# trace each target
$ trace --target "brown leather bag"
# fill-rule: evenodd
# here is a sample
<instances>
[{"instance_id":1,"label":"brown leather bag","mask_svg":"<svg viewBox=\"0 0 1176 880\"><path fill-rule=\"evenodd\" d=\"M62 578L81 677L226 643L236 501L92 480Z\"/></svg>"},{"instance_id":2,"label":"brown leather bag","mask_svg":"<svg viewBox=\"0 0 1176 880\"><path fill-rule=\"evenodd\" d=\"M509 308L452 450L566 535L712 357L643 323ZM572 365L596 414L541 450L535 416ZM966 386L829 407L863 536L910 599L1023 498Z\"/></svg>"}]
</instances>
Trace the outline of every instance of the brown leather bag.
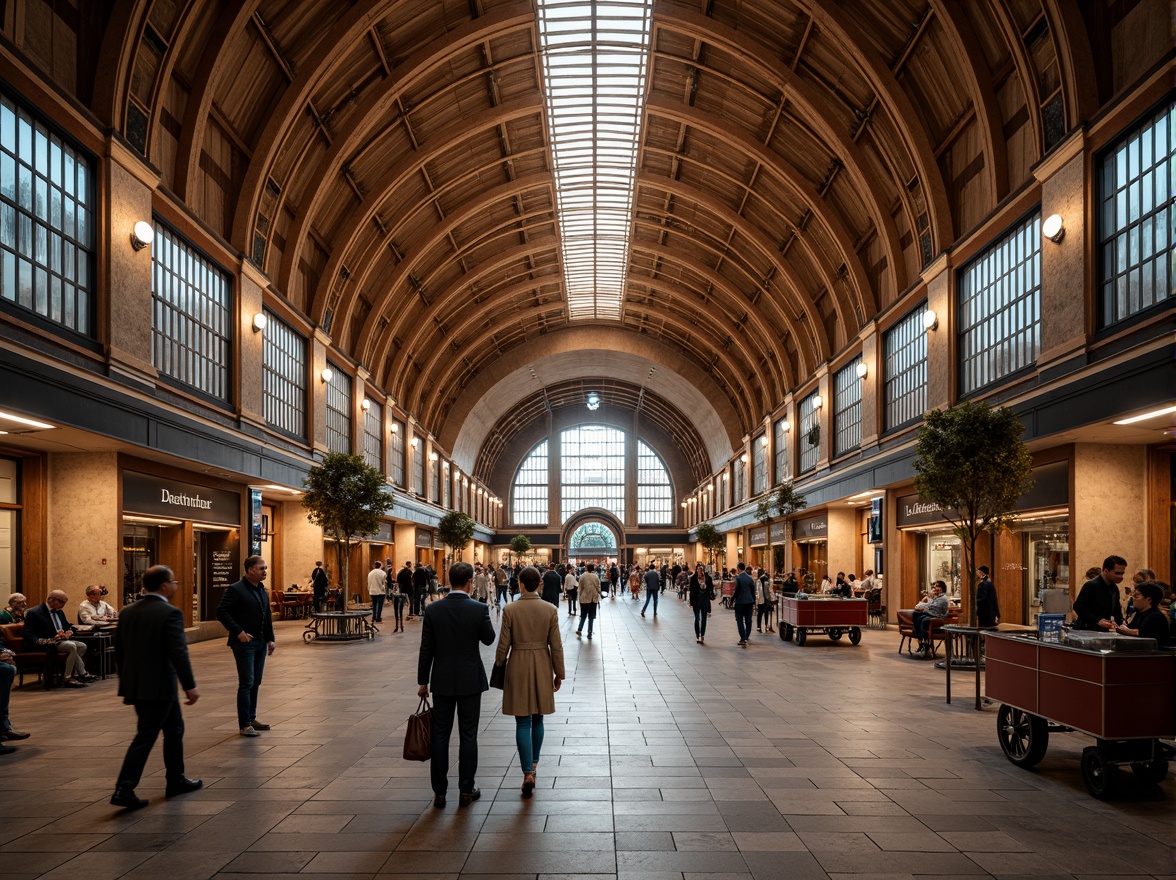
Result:
<instances>
[{"instance_id":1,"label":"brown leather bag","mask_svg":"<svg viewBox=\"0 0 1176 880\"><path fill-rule=\"evenodd\" d=\"M500 689L504 688L506 665L508 660L504 660L501 665L496 665L492 668L489 680L489 686L493 688Z\"/></svg>"},{"instance_id":2,"label":"brown leather bag","mask_svg":"<svg viewBox=\"0 0 1176 880\"><path fill-rule=\"evenodd\" d=\"M409 717L407 724L403 754L403 759L411 761L428 761L431 756L431 723L432 709L427 697L422 697L417 712Z\"/></svg>"}]
</instances>

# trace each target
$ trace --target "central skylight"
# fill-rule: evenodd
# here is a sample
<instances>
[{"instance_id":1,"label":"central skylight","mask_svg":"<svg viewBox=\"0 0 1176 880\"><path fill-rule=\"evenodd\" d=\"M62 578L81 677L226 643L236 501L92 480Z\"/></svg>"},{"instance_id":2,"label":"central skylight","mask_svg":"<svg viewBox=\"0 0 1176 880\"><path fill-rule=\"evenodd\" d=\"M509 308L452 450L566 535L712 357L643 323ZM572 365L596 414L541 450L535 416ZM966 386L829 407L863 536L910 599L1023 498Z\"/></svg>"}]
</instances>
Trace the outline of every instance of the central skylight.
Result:
<instances>
[{"instance_id":1,"label":"central skylight","mask_svg":"<svg viewBox=\"0 0 1176 880\"><path fill-rule=\"evenodd\" d=\"M538 0L540 47L543 62L569 316L570 320L619 320L629 251L629 235L639 128L644 95L652 0Z\"/></svg>"}]
</instances>

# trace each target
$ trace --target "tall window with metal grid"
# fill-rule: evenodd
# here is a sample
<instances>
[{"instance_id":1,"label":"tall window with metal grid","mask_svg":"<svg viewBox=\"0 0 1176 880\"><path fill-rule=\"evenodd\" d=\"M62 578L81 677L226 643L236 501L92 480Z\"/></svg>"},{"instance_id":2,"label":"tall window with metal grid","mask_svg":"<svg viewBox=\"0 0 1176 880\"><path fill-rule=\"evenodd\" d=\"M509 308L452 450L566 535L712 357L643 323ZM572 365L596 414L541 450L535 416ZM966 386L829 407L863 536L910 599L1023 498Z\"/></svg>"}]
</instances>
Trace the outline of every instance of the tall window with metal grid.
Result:
<instances>
[{"instance_id":1,"label":"tall window with metal grid","mask_svg":"<svg viewBox=\"0 0 1176 880\"><path fill-rule=\"evenodd\" d=\"M156 219L154 226L154 241L152 245L153 365L164 375L219 402L229 398L232 337L231 306L231 285L228 275L175 232Z\"/></svg>"},{"instance_id":2,"label":"tall window with metal grid","mask_svg":"<svg viewBox=\"0 0 1176 880\"><path fill-rule=\"evenodd\" d=\"M911 424L922 417L926 409L927 381L927 332L924 327L923 316L927 309L924 302L897 322L884 334L883 397L885 430L889 431Z\"/></svg>"},{"instance_id":3,"label":"tall window with metal grid","mask_svg":"<svg viewBox=\"0 0 1176 880\"><path fill-rule=\"evenodd\" d=\"M638 470L637 515L638 525L668 525L673 523L673 506L672 487L668 471L660 456L643 441L638 440Z\"/></svg>"},{"instance_id":4,"label":"tall window with metal grid","mask_svg":"<svg viewBox=\"0 0 1176 880\"><path fill-rule=\"evenodd\" d=\"M747 474L746 459L746 452L736 457L733 463L732 472L733 470L732 503L739 506L745 500L746 494L746 478Z\"/></svg>"},{"instance_id":5,"label":"tall window with metal grid","mask_svg":"<svg viewBox=\"0 0 1176 880\"><path fill-rule=\"evenodd\" d=\"M383 445L382 441L383 429L383 407L374 401L369 401L369 407L364 414L364 460L371 466L383 472Z\"/></svg>"},{"instance_id":6,"label":"tall window with metal grid","mask_svg":"<svg viewBox=\"0 0 1176 880\"><path fill-rule=\"evenodd\" d=\"M0 89L0 301L89 338L94 335L94 293L95 186L91 160L49 128L43 118Z\"/></svg>"},{"instance_id":7,"label":"tall window with metal grid","mask_svg":"<svg viewBox=\"0 0 1176 880\"><path fill-rule=\"evenodd\" d=\"M300 440L305 440L307 428L307 341L304 337L270 311L265 309L266 323L263 333L263 410L267 425Z\"/></svg>"},{"instance_id":8,"label":"tall window with metal grid","mask_svg":"<svg viewBox=\"0 0 1176 880\"><path fill-rule=\"evenodd\" d=\"M423 441L418 437L414 437L411 443L411 450L413 481L413 490L415 494L424 498L426 493L425 476L425 451Z\"/></svg>"},{"instance_id":9,"label":"tall window with metal grid","mask_svg":"<svg viewBox=\"0 0 1176 880\"><path fill-rule=\"evenodd\" d=\"M440 504L443 508L450 509L451 505L451 486L452 482L451 467L450 462L442 462L441 467L441 487Z\"/></svg>"},{"instance_id":10,"label":"tall window with metal grid","mask_svg":"<svg viewBox=\"0 0 1176 880\"><path fill-rule=\"evenodd\" d=\"M957 282L958 320L957 325L961 394L966 395L990 385L1033 365L1040 346L1041 280L1041 218L1039 211L1023 220L962 269Z\"/></svg>"},{"instance_id":11,"label":"tall window with metal grid","mask_svg":"<svg viewBox=\"0 0 1176 880\"><path fill-rule=\"evenodd\" d=\"M1105 327L1176 297L1176 106L1171 101L1112 145L1102 157L1100 168L1099 258L1101 285L1100 324Z\"/></svg>"},{"instance_id":12,"label":"tall window with metal grid","mask_svg":"<svg viewBox=\"0 0 1176 880\"><path fill-rule=\"evenodd\" d=\"M511 509L512 523L516 525L546 525L548 521L548 441L545 439L537 445L523 461L516 472L512 490Z\"/></svg>"},{"instance_id":13,"label":"tall window with metal grid","mask_svg":"<svg viewBox=\"0 0 1176 880\"><path fill-rule=\"evenodd\" d=\"M392 484L403 489L407 487L405 480L406 469L405 452L405 423L395 419L390 425L389 446L389 478Z\"/></svg>"},{"instance_id":14,"label":"tall window with metal grid","mask_svg":"<svg viewBox=\"0 0 1176 880\"><path fill-rule=\"evenodd\" d=\"M800 424L799 445L799 473L805 473L814 470L819 459L820 451L820 409L814 405L818 396L815 392L800 401L798 416Z\"/></svg>"},{"instance_id":15,"label":"tall window with metal grid","mask_svg":"<svg viewBox=\"0 0 1176 880\"><path fill-rule=\"evenodd\" d=\"M857 372L863 360L859 356L834 374L833 389L833 456L841 456L860 448L862 431L861 419L862 381Z\"/></svg>"},{"instance_id":16,"label":"tall window with metal grid","mask_svg":"<svg viewBox=\"0 0 1176 880\"><path fill-rule=\"evenodd\" d=\"M429 460L429 476L430 486L429 499L435 503L439 503L440 495L440 462L436 453L430 453Z\"/></svg>"},{"instance_id":17,"label":"tall window with metal grid","mask_svg":"<svg viewBox=\"0 0 1176 880\"><path fill-rule=\"evenodd\" d=\"M752 475L753 495L757 496L767 491L768 487L767 446L767 436L764 434L752 439L751 443L752 449Z\"/></svg>"},{"instance_id":18,"label":"tall window with metal grid","mask_svg":"<svg viewBox=\"0 0 1176 880\"><path fill-rule=\"evenodd\" d=\"M583 425L563 430L561 434L561 524L578 511L587 507L600 507L612 513L623 521L625 517L625 432L603 425Z\"/></svg>"},{"instance_id":19,"label":"tall window with metal grid","mask_svg":"<svg viewBox=\"0 0 1176 880\"><path fill-rule=\"evenodd\" d=\"M787 419L781 418L776 421L773 426L774 444L773 450L774 460L774 484L778 485L788 480L791 476L791 468L789 458L788 438L790 433Z\"/></svg>"},{"instance_id":20,"label":"tall window with metal grid","mask_svg":"<svg viewBox=\"0 0 1176 880\"><path fill-rule=\"evenodd\" d=\"M333 453L352 453L352 379L337 366L328 362L328 366L333 375L326 384L325 395L326 410L325 417L325 439L328 450Z\"/></svg>"}]
</instances>

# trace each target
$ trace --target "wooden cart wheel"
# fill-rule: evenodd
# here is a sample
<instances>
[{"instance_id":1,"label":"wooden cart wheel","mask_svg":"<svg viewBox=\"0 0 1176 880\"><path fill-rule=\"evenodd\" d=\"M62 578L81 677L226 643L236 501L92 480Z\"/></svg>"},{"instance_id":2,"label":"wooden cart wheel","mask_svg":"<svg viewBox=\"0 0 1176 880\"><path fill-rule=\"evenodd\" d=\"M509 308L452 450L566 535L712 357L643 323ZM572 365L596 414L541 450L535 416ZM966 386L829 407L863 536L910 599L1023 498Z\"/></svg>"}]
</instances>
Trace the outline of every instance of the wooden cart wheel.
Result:
<instances>
[{"instance_id":1,"label":"wooden cart wheel","mask_svg":"<svg viewBox=\"0 0 1176 880\"><path fill-rule=\"evenodd\" d=\"M1001 705L997 719L998 740L1005 755L1015 765L1028 768L1036 765L1044 756L1048 747L1049 734L1047 722L1043 718L1006 705Z\"/></svg>"},{"instance_id":2,"label":"wooden cart wheel","mask_svg":"<svg viewBox=\"0 0 1176 880\"><path fill-rule=\"evenodd\" d=\"M312 631L304 631L303 636L304 642L309 644L311 642L316 639L316 632Z\"/></svg>"},{"instance_id":3,"label":"wooden cart wheel","mask_svg":"<svg viewBox=\"0 0 1176 880\"><path fill-rule=\"evenodd\" d=\"M1142 780L1149 783L1158 785L1168 777L1169 762L1162 757L1148 762L1138 762L1130 764L1134 774Z\"/></svg>"},{"instance_id":4,"label":"wooden cart wheel","mask_svg":"<svg viewBox=\"0 0 1176 880\"><path fill-rule=\"evenodd\" d=\"M807 635L805 628L797 628L795 634L795 641L799 646L803 646L806 643Z\"/></svg>"},{"instance_id":5,"label":"wooden cart wheel","mask_svg":"<svg viewBox=\"0 0 1176 880\"><path fill-rule=\"evenodd\" d=\"M1090 794L1099 799L1105 799L1111 796L1117 786L1119 772L1117 766L1106 761L1096 746L1089 746L1083 749L1081 761L1081 768L1083 780Z\"/></svg>"},{"instance_id":6,"label":"wooden cart wheel","mask_svg":"<svg viewBox=\"0 0 1176 880\"><path fill-rule=\"evenodd\" d=\"M861 642L862 636L862 630L858 627L852 627L849 632L849 637L852 644L856 646Z\"/></svg>"},{"instance_id":7,"label":"wooden cart wheel","mask_svg":"<svg viewBox=\"0 0 1176 880\"><path fill-rule=\"evenodd\" d=\"M836 629L838 630L831 630L828 634L830 639L835 642L840 640L843 634L842 630Z\"/></svg>"}]
</instances>

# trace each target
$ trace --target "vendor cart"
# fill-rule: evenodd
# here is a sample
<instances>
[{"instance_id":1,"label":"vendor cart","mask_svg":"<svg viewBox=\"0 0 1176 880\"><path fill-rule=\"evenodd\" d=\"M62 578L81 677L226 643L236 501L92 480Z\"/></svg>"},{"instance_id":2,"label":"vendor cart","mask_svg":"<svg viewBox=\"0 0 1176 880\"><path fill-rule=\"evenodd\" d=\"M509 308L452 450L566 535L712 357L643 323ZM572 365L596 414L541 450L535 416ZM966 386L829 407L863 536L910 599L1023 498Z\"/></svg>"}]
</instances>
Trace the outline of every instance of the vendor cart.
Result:
<instances>
[{"instance_id":1,"label":"vendor cart","mask_svg":"<svg viewBox=\"0 0 1176 880\"><path fill-rule=\"evenodd\" d=\"M847 632L850 642L856 646L861 642L862 628L868 625L868 603L866 599L824 598L799 598L792 596L783 596L780 601L780 621L779 632L781 640L792 641L794 637L797 645L804 646L809 632L826 633L832 641L839 641Z\"/></svg>"},{"instance_id":2,"label":"vendor cart","mask_svg":"<svg viewBox=\"0 0 1176 880\"><path fill-rule=\"evenodd\" d=\"M720 586L721 600L721 604L723 608L730 609L734 607L734 598L735 582L732 580L726 580L721 582Z\"/></svg>"},{"instance_id":3,"label":"vendor cart","mask_svg":"<svg viewBox=\"0 0 1176 880\"><path fill-rule=\"evenodd\" d=\"M1021 635L988 633L986 637L986 697L1000 703L996 729L1001 748L1012 763L1027 768L1036 765L1045 756L1051 731L1079 732L1095 738L1096 744L1083 749L1081 761L1082 778L1090 794L1101 799L1111 796L1117 786L1120 766L1129 765L1136 776L1151 783L1163 782L1169 769L1157 739L1176 735L1176 654L1165 651L1122 651L1111 648L1092 650L1065 643L1040 641ZM1136 639L1133 648L1146 641L1154 645L1153 640Z\"/></svg>"}]
</instances>

